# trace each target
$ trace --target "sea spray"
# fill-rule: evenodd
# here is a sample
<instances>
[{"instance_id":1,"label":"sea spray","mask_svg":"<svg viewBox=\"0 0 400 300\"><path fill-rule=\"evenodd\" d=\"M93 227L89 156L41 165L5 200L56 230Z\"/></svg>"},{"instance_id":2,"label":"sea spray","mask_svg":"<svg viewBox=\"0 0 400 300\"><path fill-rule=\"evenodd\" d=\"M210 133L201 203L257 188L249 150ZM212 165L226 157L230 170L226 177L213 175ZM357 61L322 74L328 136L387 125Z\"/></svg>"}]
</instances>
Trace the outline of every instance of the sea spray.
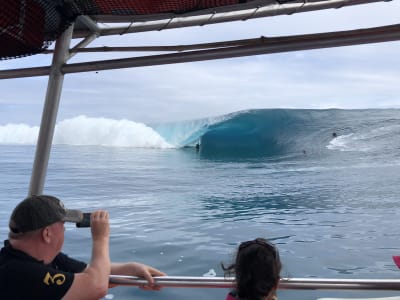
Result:
<instances>
[{"instance_id":1,"label":"sea spray","mask_svg":"<svg viewBox=\"0 0 400 300\"><path fill-rule=\"evenodd\" d=\"M25 124L7 124L0 127L0 144L35 144L37 140L39 129L37 126L31 127Z\"/></svg>"},{"instance_id":2,"label":"sea spray","mask_svg":"<svg viewBox=\"0 0 400 300\"><path fill-rule=\"evenodd\" d=\"M56 124L53 144L80 145L108 146L113 147L157 148L172 148L173 146L165 141L160 135L151 128L142 123L139 123L127 120L116 120L104 118L92 118L82 115L69 119L64 120ZM8 124L3 126L0 125L0 144L36 144L39 130L39 127L35 126L31 127L25 124Z\"/></svg>"},{"instance_id":3,"label":"sea spray","mask_svg":"<svg viewBox=\"0 0 400 300\"><path fill-rule=\"evenodd\" d=\"M58 144L79 145L95 145L119 147L155 148L172 148L172 145L168 144L160 135L151 128L142 123L138 123L127 120L116 120L104 118L91 118L84 116L79 116L75 118L65 120L57 124L54 143Z\"/></svg>"}]
</instances>

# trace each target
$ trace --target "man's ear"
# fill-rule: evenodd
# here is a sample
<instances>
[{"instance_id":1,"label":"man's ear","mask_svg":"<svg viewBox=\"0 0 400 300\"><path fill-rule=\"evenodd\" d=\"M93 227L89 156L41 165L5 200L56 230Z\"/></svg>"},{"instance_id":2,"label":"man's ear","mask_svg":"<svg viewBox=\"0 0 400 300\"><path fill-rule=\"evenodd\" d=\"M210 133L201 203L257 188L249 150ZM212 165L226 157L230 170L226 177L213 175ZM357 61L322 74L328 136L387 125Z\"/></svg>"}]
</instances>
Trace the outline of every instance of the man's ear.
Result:
<instances>
[{"instance_id":1,"label":"man's ear","mask_svg":"<svg viewBox=\"0 0 400 300\"><path fill-rule=\"evenodd\" d=\"M46 227L42 230L42 239L43 239L45 243L49 244L51 241L51 230L48 226Z\"/></svg>"}]
</instances>

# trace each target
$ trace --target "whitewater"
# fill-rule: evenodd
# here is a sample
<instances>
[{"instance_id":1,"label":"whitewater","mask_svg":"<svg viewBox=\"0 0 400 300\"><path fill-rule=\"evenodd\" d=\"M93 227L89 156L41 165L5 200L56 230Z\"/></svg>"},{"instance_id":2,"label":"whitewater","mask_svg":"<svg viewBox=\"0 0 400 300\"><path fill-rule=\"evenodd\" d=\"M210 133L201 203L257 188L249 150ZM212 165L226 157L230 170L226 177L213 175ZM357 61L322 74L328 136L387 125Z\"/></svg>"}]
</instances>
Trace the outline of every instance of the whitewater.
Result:
<instances>
[{"instance_id":1,"label":"whitewater","mask_svg":"<svg viewBox=\"0 0 400 300\"><path fill-rule=\"evenodd\" d=\"M44 192L60 197L68 207L92 211L96 209L107 209L111 216L110 254L113 261L140 261L154 266L173 276L201 276L205 273L223 277L220 262L230 263L239 242L257 237L268 238L278 246L284 268L281 276L304 278L398 278L399 271L392 261L392 255L400 255L398 184L400 180L400 110L325 110L253 109L215 117L159 124L145 124L131 120L120 120L82 116L61 120L57 124ZM23 124L0 124L0 234L3 239L7 238L9 211L27 194L39 127ZM227 289L165 288L158 292L150 292L131 287L119 287L110 290L106 299L124 300L131 299L224 299ZM280 300L308 300L320 297L360 297L393 296L396 292L360 291L282 291L278 295ZM66 229L64 251L80 260L89 261L91 242L89 229L77 229L68 225Z\"/></svg>"},{"instance_id":2,"label":"whitewater","mask_svg":"<svg viewBox=\"0 0 400 300\"><path fill-rule=\"evenodd\" d=\"M116 120L104 118L92 118L82 115L74 118L63 120L56 125L54 139L54 144L75 145L92 145L116 147L131 147L154 148L168 148L173 146L169 144L158 134L151 128L142 123L138 123L127 120ZM0 127L0 143L5 144L28 144L32 145L36 143L39 132L39 127L35 126L31 127L25 124L7 124Z\"/></svg>"}]
</instances>

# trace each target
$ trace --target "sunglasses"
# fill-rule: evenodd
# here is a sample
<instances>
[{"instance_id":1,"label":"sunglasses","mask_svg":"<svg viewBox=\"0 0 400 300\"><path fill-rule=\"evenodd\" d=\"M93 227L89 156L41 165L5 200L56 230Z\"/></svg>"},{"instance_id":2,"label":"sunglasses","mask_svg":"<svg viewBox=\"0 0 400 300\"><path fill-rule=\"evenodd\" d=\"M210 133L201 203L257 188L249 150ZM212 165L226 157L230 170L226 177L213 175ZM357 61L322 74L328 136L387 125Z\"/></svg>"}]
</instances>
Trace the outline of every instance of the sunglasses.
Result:
<instances>
[{"instance_id":1,"label":"sunglasses","mask_svg":"<svg viewBox=\"0 0 400 300\"><path fill-rule=\"evenodd\" d=\"M244 242L241 243L238 249L240 251L252 245L258 245L262 246L266 248L272 252L275 259L280 256L279 255L277 249L274 244L273 244L267 240L262 238L257 238L254 240L252 240Z\"/></svg>"}]
</instances>

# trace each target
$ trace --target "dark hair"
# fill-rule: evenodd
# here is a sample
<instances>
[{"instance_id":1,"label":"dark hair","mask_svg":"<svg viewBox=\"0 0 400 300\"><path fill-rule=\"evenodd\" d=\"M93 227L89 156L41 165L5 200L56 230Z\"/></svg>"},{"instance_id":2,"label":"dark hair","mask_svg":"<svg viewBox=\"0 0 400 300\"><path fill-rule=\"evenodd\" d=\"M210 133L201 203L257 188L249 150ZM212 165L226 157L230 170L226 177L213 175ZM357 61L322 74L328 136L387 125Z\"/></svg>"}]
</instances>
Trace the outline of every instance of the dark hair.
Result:
<instances>
[{"instance_id":1,"label":"dark hair","mask_svg":"<svg viewBox=\"0 0 400 300\"><path fill-rule=\"evenodd\" d=\"M239 299L254 300L259 300L271 293L272 290L277 287L280 279L281 264L278 250L273 244L262 238L257 238L257 239L241 243L237 252L235 262L226 268L222 263L221 266L227 276L234 275L236 276L236 288Z\"/></svg>"}]
</instances>

